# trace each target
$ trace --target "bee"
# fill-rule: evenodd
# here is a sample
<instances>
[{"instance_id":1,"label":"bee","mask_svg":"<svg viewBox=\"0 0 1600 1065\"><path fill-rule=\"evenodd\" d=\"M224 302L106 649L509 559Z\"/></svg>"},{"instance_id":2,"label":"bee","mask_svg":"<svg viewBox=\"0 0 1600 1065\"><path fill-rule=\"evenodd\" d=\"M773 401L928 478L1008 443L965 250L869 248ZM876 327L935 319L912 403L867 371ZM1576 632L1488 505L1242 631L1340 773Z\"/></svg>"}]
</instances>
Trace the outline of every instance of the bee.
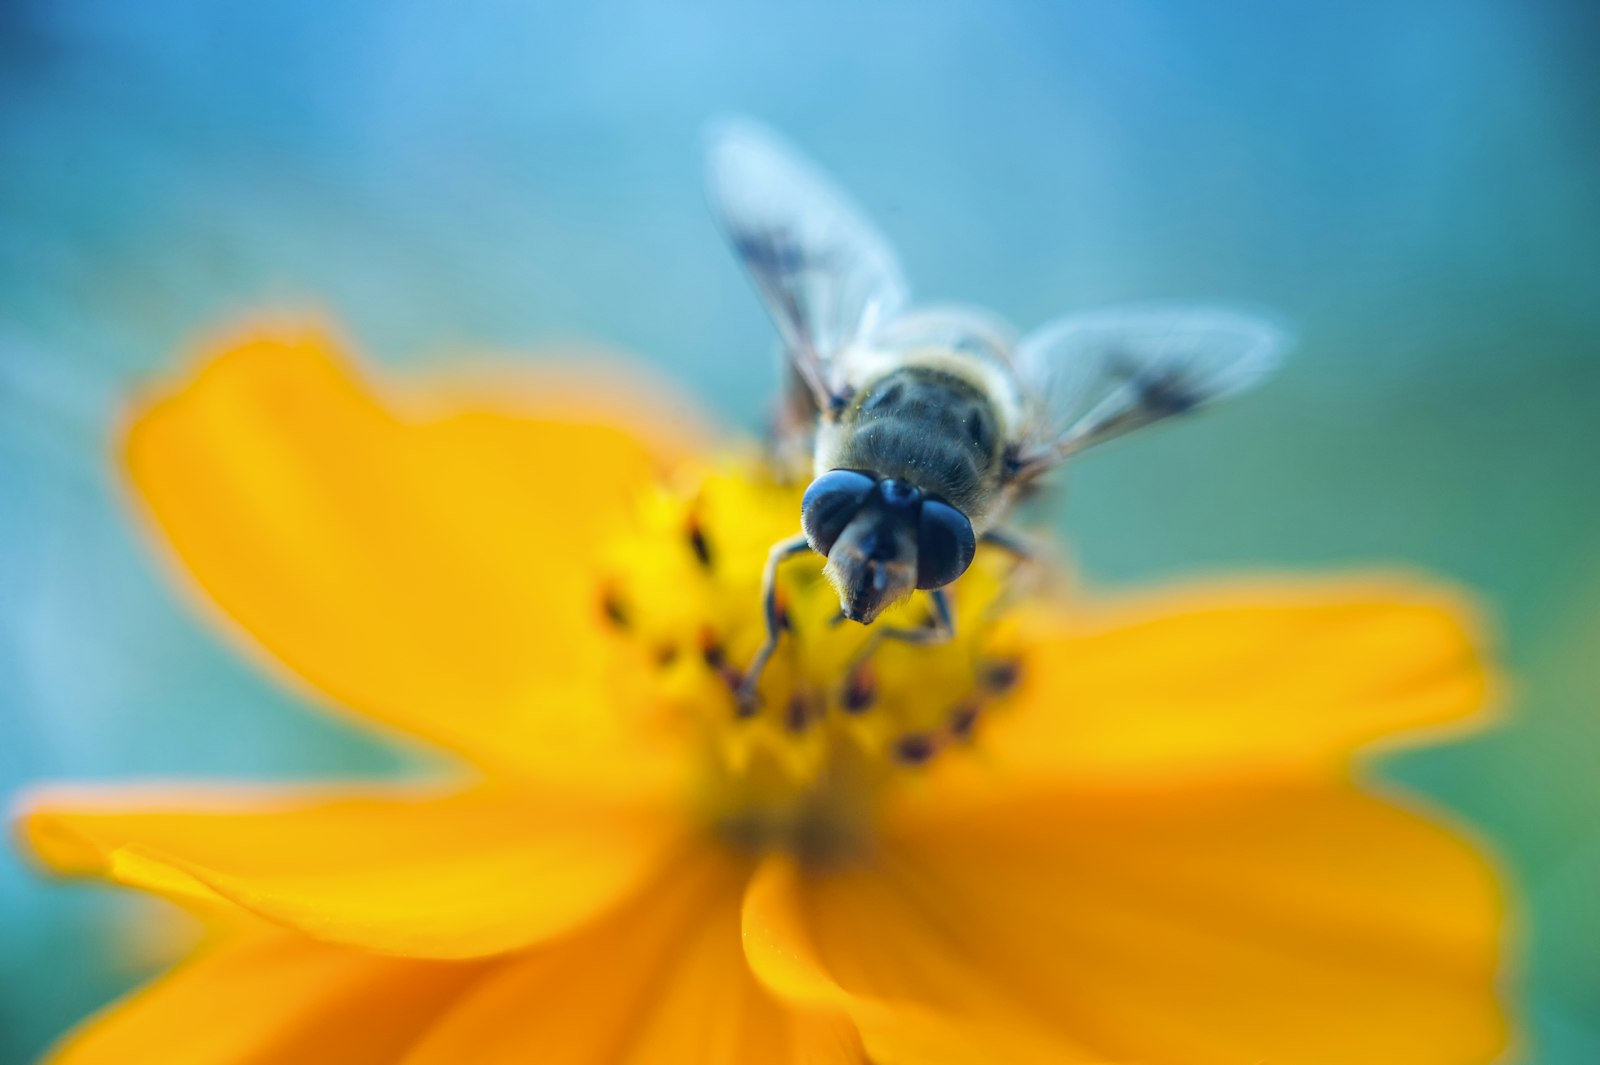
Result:
<instances>
[{"instance_id":1,"label":"bee","mask_svg":"<svg viewBox=\"0 0 1600 1065\"><path fill-rule=\"evenodd\" d=\"M762 579L766 640L746 674L739 698L747 707L783 629L775 595L778 569L787 560L811 551L826 557L824 573L839 595L841 618L872 626L886 608L921 590L928 595L932 616L918 629L879 628L881 637L931 644L955 633L947 589L968 568L981 541L1026 558L1027 544L1002 526L1010 511L1049 471L1095 445L1253 387L1277 366L1287 345L1285 333L1264 318L1226 309L1185 305L1136 306L1064 316L1022 336L989 311L961 306L915 306L895 251L845 193L777 135L747 120L714 126L707 139L707 177L712 208L778 330L790 373L781 431L811 452L813 478L802 497L798 533L773 545Z\"/></svg>"}]
</instances>

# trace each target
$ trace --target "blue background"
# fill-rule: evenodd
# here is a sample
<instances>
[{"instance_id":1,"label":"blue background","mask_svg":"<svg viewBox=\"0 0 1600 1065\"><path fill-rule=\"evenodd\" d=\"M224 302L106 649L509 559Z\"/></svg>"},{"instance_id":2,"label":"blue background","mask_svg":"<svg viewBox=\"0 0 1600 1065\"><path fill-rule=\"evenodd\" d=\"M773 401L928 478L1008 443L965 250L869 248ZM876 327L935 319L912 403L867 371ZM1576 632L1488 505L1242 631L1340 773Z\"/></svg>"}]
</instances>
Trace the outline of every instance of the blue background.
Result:
<instances>
[{"instance_id":1,"label":"blue background","mask_svg":"<svg viewBox=\"0 0 1600 1065\"><path fill-rule=\"evenodd\" d=\"M110 468L110 434L125 395L167 370L197 334L263 306L330 310L378 361L431 367L468 351L536 349L595 339L665 365L735 427L752 428L772 384L770 328L710 226L699 185L698 130L709 115L743 110L779 125L840 175L895 239L922 294L990 304L1023 324L1110 300L1191 296L1275 307L1304 338L1292 366L1266 390L1218 414L1084 460L1054 511L1092 583L1117 584L1197 571L1403 563L1470 585L1495 616L1516 692L1516 721L1493 735L1388 762L1386 770L1474 823L1512 867L1525 907L1522 1003L1534 1061L1600 1062L1600 438L1600 9L1591 3L1459 0L1290 5L1269 2L662 4L616 0L577 5L280 0L272 4L11 0L0 4L0 795L44 778L301 777L394 769L399 757L307 710L209 634L158 573ZM104 948L127 904L100 888L45 886L10 855L0 857L0 1061L26 1061L68 1024L141 975L149 952Z\"/></svg>"}]
</instances>

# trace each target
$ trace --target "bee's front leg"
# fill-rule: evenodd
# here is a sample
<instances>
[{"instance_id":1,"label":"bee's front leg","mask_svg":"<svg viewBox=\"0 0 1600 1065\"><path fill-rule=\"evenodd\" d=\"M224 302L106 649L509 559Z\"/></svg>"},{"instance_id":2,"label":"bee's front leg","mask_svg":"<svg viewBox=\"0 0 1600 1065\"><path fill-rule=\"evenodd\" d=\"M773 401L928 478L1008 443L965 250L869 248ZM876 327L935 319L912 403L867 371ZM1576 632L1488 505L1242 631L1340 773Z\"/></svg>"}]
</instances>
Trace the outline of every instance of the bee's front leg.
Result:
<instances>
[{"instance_id":1,"label":"bee's front leg","mask_svg":"<svg viewBox=\"0 0 1600 1065\"><path fill-rule=\"evenodd\" d=\"M777 575L779 566L785 561L810 550L810 544L803 532L773 544L763 571L762 584L763 615L766 629L765 639L744 676L736 693L741 714L751 715L760 707L757 690L760 677L776 648L783 629L783 620L777 599Z\"/></svg>"},{"instance_id":2,"label":"bee's front leg","mask_svg":"<svg viewBox=\"0 0 1600 1065\"><path fill-rule=\"evenodd\" d=\"M948 595L943 587L927 592L933 611L926 623L915 628L907 628L874 625L872 638L858 658L863 661L878 644L886 640L892 640L921 645L935 645L947 642L955 635L954 619Z\"/></svg>"},{"instance_id":3,"label":"bee's front leg","mask_svg":"<svg viewBox=\"0 0 1600 1065\"><path fill-rule=\"evenodd\" d=\"M928 591L928 597L933 610L927 622L915 628L906 628L876 624L872 626L870 635L859 651L851 658L846 673L846 694L842 697L847 706L855 702L857 693L861 688L861 670L884 641L892 640L919 645L935 645L947 642L955 636L955 622L948 594L944 588Z\"/></svg>"},{"instance_id":4,"label":"bee's front leg","mask_svg":"<svg viewBox=\"0 0 1600 1065\"><path fill-rule=\"evenodd\" d=\"M947 590L940 588L927 593L934 611L927 624L914 628L905 628L875 625L868 640L850 661L847 671L846 704L850 703L861 688L859 681L861 670L884 641L893 640L920 645L934 645L946 642L955 636L955 624ZM1031 565L1038 559L1034 549L1026 539L1008 530L992 529L982 535L981 542L1011 555L1020 567ZM1008 600L1012 594L1012 588L1002 594L1002 600ZM837 621L845 620L842 611Z\"/></svg>"}]
</instances>

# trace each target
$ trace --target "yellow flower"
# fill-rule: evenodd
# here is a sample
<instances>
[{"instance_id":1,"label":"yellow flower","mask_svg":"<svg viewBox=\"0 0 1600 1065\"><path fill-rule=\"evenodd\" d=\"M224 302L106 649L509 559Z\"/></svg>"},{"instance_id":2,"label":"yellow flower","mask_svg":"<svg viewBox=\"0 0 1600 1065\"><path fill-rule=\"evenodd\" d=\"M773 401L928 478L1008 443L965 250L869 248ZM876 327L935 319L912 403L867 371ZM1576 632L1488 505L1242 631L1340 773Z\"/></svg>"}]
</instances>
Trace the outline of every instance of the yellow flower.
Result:
<instances>
[{"instance_id":1,"label":"yellow flower","mask_svg":"<svg viewBox=\"0 0 1600 1065\"><path fill-rule=\"evenodd\" d=\"M1050 593L1005 600L1007 561L983 556L957 588L961 638L941 648L862 647L867 629L838 624L818 565L797 562L781 588L788 630L755 715L739 715L729 685L759 639L757 576L767 545L796 526L797 491L731 464L704 464L658 420L566 387L463 401L374 390L318 331L271 329L241 337L131 424L125 457L134 487L176 558L251 646L329 702L455 753L472 772L428 784L62 792L36 796L21 825L33 852L57 872L105 877L225 917L233 932L64 1040L59 1063L847 1062L1462 1063L1492 1061L1508 1038L1496 986L1504 902L1487 859L1435 820L1357 784L1354 754L1373 741L1470 721L1490 698L1490 681L1451 596L1393 577L1199 586L1101 604Z\"/></svg>"}]
</instances>

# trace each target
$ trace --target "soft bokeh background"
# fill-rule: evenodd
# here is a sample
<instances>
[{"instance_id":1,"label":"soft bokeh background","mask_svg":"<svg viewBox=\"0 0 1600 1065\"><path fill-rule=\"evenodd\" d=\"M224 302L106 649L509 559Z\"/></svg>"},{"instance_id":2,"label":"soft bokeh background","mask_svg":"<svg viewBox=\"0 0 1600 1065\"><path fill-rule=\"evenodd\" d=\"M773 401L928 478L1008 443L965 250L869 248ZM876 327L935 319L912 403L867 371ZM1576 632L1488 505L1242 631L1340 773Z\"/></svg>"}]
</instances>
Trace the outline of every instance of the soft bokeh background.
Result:
<instances>
[{"instance_id":1,"label":"soft bokeh background","mask_svg":"<svg viewBox=\"0 0 1600 1065\"><path fill-rule=\"evenodd\" d=\"M1496 734L1387 762L1383 771L1460 813L1504 855L1526 899L1525 1014L1534 1061L1600 1062L1600 205L1600 8L1587 0L1352 0L1339 4L1128 2L1112 4L656 4L615 0L575 6L312 0L232 5L191 0L8 0L0 3L0 795L42 778L299 777L393 769L398 757L305 708L206 631L151 561L109 463L111 431L125 396L164 372L195 335L258 307L325 308L382 364L439 366L467 351L549 349L575 338L631 350L677 374L732 426L751 428L772 385L770 328L713 232L699 192L698 129L710 114L746 110L782 126L835 170L884 223L925 295L987 302L1024 324L1106 300L1194 296L1273 306L1299 327L1304 344L1280 381L1226 411L1083 461L1057 511L1090 580L1105 586L1200 570L1393 564L1421 567L1473 587L1495 616L1516 686L1517 719ZM64 1027L140 975L149 951L105 946L129 904L101 889L41 885L10 855L0 856L0 1062L25 1062Z\"/></svg>"}]
</instances>

